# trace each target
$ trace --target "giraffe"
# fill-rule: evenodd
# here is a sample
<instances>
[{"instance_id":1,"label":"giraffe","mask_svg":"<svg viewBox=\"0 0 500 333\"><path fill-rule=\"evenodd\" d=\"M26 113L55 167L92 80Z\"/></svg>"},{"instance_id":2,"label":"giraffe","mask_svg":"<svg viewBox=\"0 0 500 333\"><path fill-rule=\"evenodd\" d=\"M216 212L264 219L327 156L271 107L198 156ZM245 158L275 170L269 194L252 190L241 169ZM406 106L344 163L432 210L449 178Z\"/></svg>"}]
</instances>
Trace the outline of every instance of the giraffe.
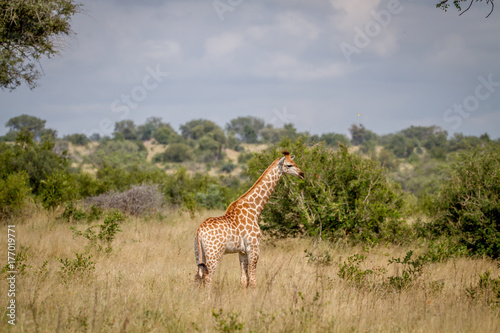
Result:
<instances>
[{"instance_id":1,"label":"giraffe","mask_svg":"<svg viewBox=\"0 0 500 333\"><path fill-rule=\"evenodd\" d=\"M206 287L210 287L213 276L218 265L224 254L238 253L241 267L241 284L243 288L256 286L256 266L260 255L259 245L261 233L257 220L283 173L297 176L304 180L304 174L294 162L288 151L283 151L283 157L277 159L270 165L249 190L238 199L230 204L223 216L209 218L200 224L195 237L195 254L198 271L195 278Z\"/></svg>"}]
</instances>

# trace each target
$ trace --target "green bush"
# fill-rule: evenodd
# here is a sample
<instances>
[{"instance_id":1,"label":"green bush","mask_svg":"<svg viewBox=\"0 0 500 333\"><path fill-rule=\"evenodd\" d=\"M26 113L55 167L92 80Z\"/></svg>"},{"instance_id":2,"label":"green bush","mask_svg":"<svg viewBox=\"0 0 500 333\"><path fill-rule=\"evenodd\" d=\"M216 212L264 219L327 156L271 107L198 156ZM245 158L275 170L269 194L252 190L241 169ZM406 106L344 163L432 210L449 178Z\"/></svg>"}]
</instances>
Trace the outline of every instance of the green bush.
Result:
<instances>
[{"instance_id":1,"label":"green bush","mask_svg":"<svg viewBox=\"0 0 500 333\"><path fill-rule=\"evenodd\" d=\"M69 170L69 159L65 152L58 154L54 153L53 149L55 145L53 141L48 140L38 143L33 140L33 134L26 130L21 130L18 135L16 144L12 145L8 145L4 143L0 145L0 174L0 178L5 179L10 174L20 172L25 172L29 178L29 183L32 190L33 194L38 195L39 194L41 182L57 172L65 172Z\"/></svg>"},{"instance_id":2,"label":"green bush","mask_svg":"<svg viewBox=\"0 0 500 333\"><path fill-rule=\"evenodd\" d=\"M196 193L195 198L198 205L204 208L209 209L225 209L225 198L223 188L219 185L215 184L211 184L205 192L200 192Z\"/></svg>"},{"instance_id":3,"label":"green bush","mask_svg":"<svg viewBox=\"0 0 500 333\"><path fill-rule=\"evenodd\" d=\"M84 134L73 134L69 135L65 135L63 139L70 142L75 145L83 146L87 145L90 141L86 135Z\"/></svg>"},{"instance_id":4,"label":"green bush","mask_svg":"<svg viewBox=\"0 0 500 333\"><path fill-rule=\"evenodd\" d=\"M62 203L74 200L78 198L77 186L75 180L72 175L66 172L58 171L49 176L47 179L41 181L39 196L42 201L44 208L53 208L57 206Z\"/></svg>"},{"instance_id":5,"label":"green bush","mask_svg":"<svg viewBox=\"0 0 500 333\"><path fill-rule=\"evenodd\" d=\"M255 156L250 162L249 171L255 180L276 158L280 157L282 148L289 150L297 156L296 163L305 173L305 180L284 176L276 188L270 202L263 211L261 222L262 229L276 236L284 236L298 234L316 235L328 238L348 237L349 239L376 243L382 240L402 241L407 237L405 225L401 221L403 204L402 193L399 187L388 181L385 168L380 167L378 162L349 153L347 148L341 144L339 151L335 152L319 144L308 146L300 140L293 143L289 140L284 140L278 146L270 148Z\"/></svg>"},{"instance_id":6,"label":"green bush","mask_svg":"<svg viewBox=\"0 0 500 333\"><path fill-rule=\"evenodd\" d=\"M31 192L31 189L29 185L29 176L24 172L18 172L7 175L5 179L0 178L0 220L13 216L21 210Z\"/></svg>"},{"instance_id":7,"label":"green bush","mask_svg":"<svg viewBox=\"0 0 500 333\"><path fill-rule=\"evenodd\" d=\"M154 156L153 161L156 162L172 162L179 163L192 160L193 159L193 155L190 147L183 143L171 143L165 151Z\"/></svg>"},{"instance_id":8,"label":"green bush","mask_svg":"<svg viewBox=\"0 0 500 333\"><path fill-rule=\"evenodd\" d=\"M142 141L123 140L106 140L101 142L95 152L87 158L88 162L100 167L108 166L124 168L133 165L144 163L146 163L147 151Z\"/></svg>"},{"instance_id":9,"label":"green bush","mask_svg":"<svg viewBox=\"0 0 500 333\"><path fill-rule=\"evenodd\" d=\"M492 144L487 144L463 152L459 156L458 160L452 167L450 178L444 185L435 198L432 209L435 219L430 228L434 234L439 235L453 236L458 239L458 243L466 246L471 254L486 255L496 258L500 257L500 146Z\"/></svg>"}]
</instances>

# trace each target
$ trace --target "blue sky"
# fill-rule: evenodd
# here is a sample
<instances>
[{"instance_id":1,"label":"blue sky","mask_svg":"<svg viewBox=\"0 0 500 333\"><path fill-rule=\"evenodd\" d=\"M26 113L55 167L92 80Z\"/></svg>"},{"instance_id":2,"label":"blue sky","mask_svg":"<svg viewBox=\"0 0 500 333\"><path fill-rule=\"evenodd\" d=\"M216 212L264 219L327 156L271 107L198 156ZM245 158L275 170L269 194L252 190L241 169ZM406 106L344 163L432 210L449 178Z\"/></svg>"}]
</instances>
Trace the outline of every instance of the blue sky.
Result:
<instances>
[{"instance_id":1,"label":"blue sky","mask_svg":"<svg viewBox=\"0 0 500 333\"><path fill-rule=\"evenodd\" d=\"M259 117L278 127L289 121L299 130L316 134L330 132L347 133L351 124L360 123L379 134L392 133L411 126L440 126L451 134L457 132L472 135L487 133L493 138L500 137L500 14L498 10L486 19L490 7L477 2L462 17L452 8L447 12L435 8L435 1L420 2L407 0L255 1L246 0L100 1L84 1L84 12L73 19L74 38L64 40L62 55L42 61L44 75L35 91L22 86L13 92L0 91L0 123L4 124L11 118L21 114L29 114L47 120L46 126L57 130L60 135L77 133L110 135L117 120L130 119L141 125L150 116L160 117L176 129L185 122L199 118L211 119L223 127L230 119L249 115ZM8 130L0 125L0 135Z\"/></svg>"}]
</instances>

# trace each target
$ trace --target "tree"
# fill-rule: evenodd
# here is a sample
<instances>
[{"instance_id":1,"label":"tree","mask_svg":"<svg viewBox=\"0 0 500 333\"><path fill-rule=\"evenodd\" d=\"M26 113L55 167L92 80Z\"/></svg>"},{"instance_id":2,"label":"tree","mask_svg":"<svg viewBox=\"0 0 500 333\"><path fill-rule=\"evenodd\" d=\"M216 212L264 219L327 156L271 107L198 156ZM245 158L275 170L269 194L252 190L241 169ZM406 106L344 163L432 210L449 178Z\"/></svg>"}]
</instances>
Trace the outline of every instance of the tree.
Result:
<instances>
[{"instance_id":1,"label":"tree","mask_svg":"<svg viewBox=\"0 0 500 333\"><path fill-rule=\"evenodd\" d=\"M73 0L47 0L43 1L33 0L0 0L0 87L12 91L24 82L33 90L37 85L37 80L42 76L38 66L40 59L44 56L49 58L59 53L62 48L61 37L65 35L67 36L72 34L70 23L72 16L80 12L82 5L77 3Z\"/></svg>"},{"instance_id":2,"label":"tree","mask_svg":"<svg viewBox=\"0 0 500 333\"><path fill-rule=\"evenodd\" d=\"M453 164L449 179L445 182L436 197L431 207L434 221L430 223L430 227L436 235L450 235L455 237L459 244L465 245L473 255L486 255L496 258L500 258L500 147L492 143L487 143L464 151L460 154L457 162Z\"/></svg>"},{"instance_id":3,"label":"tree","mask_svg":"<svg viewBox=\"0 0 500 333\"><path fill-rule=\"evenodd\" d=\"M199 119L190 121L185 124L180 126L181 133L184 139L189 139L198 140L207 134L211 135L213 139L220 143L221 145L225 143L226 139L225 135L222 129L218 125L213 122L209 120L203 119Z\"/></svg>"},{"instance_id":4,"label":"tree","mask_svg":"<svg viewBox=\"0 0 500 333\"><path fill-rule=\"evenodd\" d=\"M460 2L465 1L466 0L453 0L453 4L457 9L457 10L462 13L458 14L461 15L469 10L474 2L483 1L481 0L470 0L468 7L464 10L463 11ZM441 0L436 4L436 8L440 8L446 11L450 5L448 0ZM494 9L494 4L493 0L484 0L487 4L491 5L491 9L490 11L486 17L487 18L490 16Z\"/></svg>"},{"instance_id":5,"label":"tree","mask_svg":"<svg viewBox=\"0 0 500 333\"><path fill-rule=\"evenodd\" d=\"M307 176L303 180L284 177L277 186L270 202L263 211L259 222L263 230L279 237L301 234L322 237L334 240L345 237L353 240L366 241L373 244L382 241L399 241L409 236L403 232L406 228L402 218L404 200L401 189L388 179L387 170L381 167L377 161L361 157L348 151L347 147L340 145L338 151L334 152L320 143L308 146L303 138L296 141L286 138L276 145L256 154L249 162L249 174L255 178L274 160L280 156L281 149L289 149L296 157L295 161Z\"/></svg>"},{"instance_id":6,"label":"tree","mask_svg":"<svg viewBox=\"0 0 500 333\"><path fill-rule=\"evenodd\" d=\"M367 141L372 140L377 140L378 137L377 134L367 129L361 124L358 126L354 123L349 130L351 135L351 144L354 145L360 145Z\"/></svg>"},{"instance_id":7,"label":"tree","mask_svg":"<svg viewBox=\"0 0 500 333\"><path fill-rule=\"evenodd\" d=\"M115 129L114 133L113 133L116 138L123 137L123 139L128 140L137 140L137 130L135 125L133 121L131 120L121 120L123 121L116 122L115 125Z\"/></svg>"},{"instance_id":8,"label":"tree","mask_svg":"<svg viewBox=\"0 0 500 333\"><path fill-rule=\"evenodd\" d=\"M23 115L12 118L4 125L9 128L10 131L16 133L16 135L23 130L26 130L32 133L35 140L39 140L45 135L50 135L55 138L55 131L50 129L45 129L45 125L46 121L36 117L24 114Z\"/></svg>"},{"instance_id":9,"label":"tree","mask_svg":"<svg viewBox=\"0 0 500 333\"><path fill-rule=\"evenodd\" d=\"M89 141L88 137L84 134L70 134L72 135L67 135L63 137L63 139L70 142L75 145L84 146L88 144L90 142Z\"/></svg>"},{"instance_id":10,"label":"tree","mask_svg":"<svg viewBox=\"0 0 500 333\"><path fill-rule=\"evenodd\" d=\"M163 125L156 129L153 134L153 137L158 143L163 144L167 144L175 142L179 140L180 138L179 134L174 131L170 124L163 124Z\"/></svg>"},{"instance_id":11,"label":"tree","mask_svg":"<svg viewBox=\"0 0 500 333\"><path fill-rule=\"evenodd\" d=\"M249 116L247 117L239 117L231 120L226 126L226 130L228 133L232 133L241 141L247 143L256 143L259 139L260 135L260 131L265 127L265 123L262 119L255 117Z\"/></svg>"},{"instance_id":12,"label":"tree","mask_svg":"<svg viewBox=\"0 0 500 333\"><path fill-rule=\"evenodd\" d=\"M162 121L162 118L158 117L151 117L147 119L145 124L137 127L137 133L140 139L143 140L149 140L152 138L155 131L162 126L165 125Z\"/></svg>"}]
</instances>

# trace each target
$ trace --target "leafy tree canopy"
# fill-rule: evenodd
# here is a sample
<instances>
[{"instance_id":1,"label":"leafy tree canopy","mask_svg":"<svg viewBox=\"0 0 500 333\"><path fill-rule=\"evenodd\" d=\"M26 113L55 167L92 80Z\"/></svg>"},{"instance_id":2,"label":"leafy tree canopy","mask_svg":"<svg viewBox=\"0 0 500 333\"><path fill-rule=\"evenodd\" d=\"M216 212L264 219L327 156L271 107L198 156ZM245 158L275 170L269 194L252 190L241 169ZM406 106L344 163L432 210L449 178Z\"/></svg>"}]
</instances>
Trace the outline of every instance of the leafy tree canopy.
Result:
<instances>
[{"instance_id":1,"label":"leafy tree canopy","mask_svg":"<svg viewBox=\"0 0 500 333\"><path fill-rule=\"evenodd\" d=\"M43 56L51 57L59 53L62 47L61 37L72 33L70 23L72 16L81 11L81 5L72 0L47 0L43 1L33 0L0 0L0 87L12 91L24 82L30 89L34 89L41 74L37 64Z\"/></svg>"},{"instance_id":2,"label":"leafy tree canopy","mask_svg":"<svg viewBox=\"0 0 500 333\"><path fill-rule=\"evenodd\" d=\"M226 139L225 135L222 129L215 123L209 120L203 119L198 119L190 121L185 124L180 126L182 136L186 139L190 139L197 140L201 138L206 135L210 135L213 139L221 144L225 143Z\"/></svg>"},{"instance_id":3,"label":"leafy tree canopy","mask_svg":"<svg viewBox=\"0 0 500 333\"><path fill-rule=\"evenodd\" d=\"M226 130L230 133L234 133L237 138L241 141L247 143L256 143L259 139L260 135L260 131L265 127L265 122L261 119L256 117L249 116L245 117L239 117L231 120L226 126Z\"/></svg>"},{"instance_id":4,"label":"leafy tree canopy","mask_svg":"<svg viewBox=\"0 0 500 333\"><path fill-rule=\"evenodd\" d=\"M51 139L55 139L57 135L55 130L51 129L46 129L45 126L46 121L36 117L24 114L23 115L12 118L4 125L9 128L12 135L9 137L14 138L22 131L28 131L32 134L34 139L38 141L44 137Z\"/></svg>"}]
</instances>

